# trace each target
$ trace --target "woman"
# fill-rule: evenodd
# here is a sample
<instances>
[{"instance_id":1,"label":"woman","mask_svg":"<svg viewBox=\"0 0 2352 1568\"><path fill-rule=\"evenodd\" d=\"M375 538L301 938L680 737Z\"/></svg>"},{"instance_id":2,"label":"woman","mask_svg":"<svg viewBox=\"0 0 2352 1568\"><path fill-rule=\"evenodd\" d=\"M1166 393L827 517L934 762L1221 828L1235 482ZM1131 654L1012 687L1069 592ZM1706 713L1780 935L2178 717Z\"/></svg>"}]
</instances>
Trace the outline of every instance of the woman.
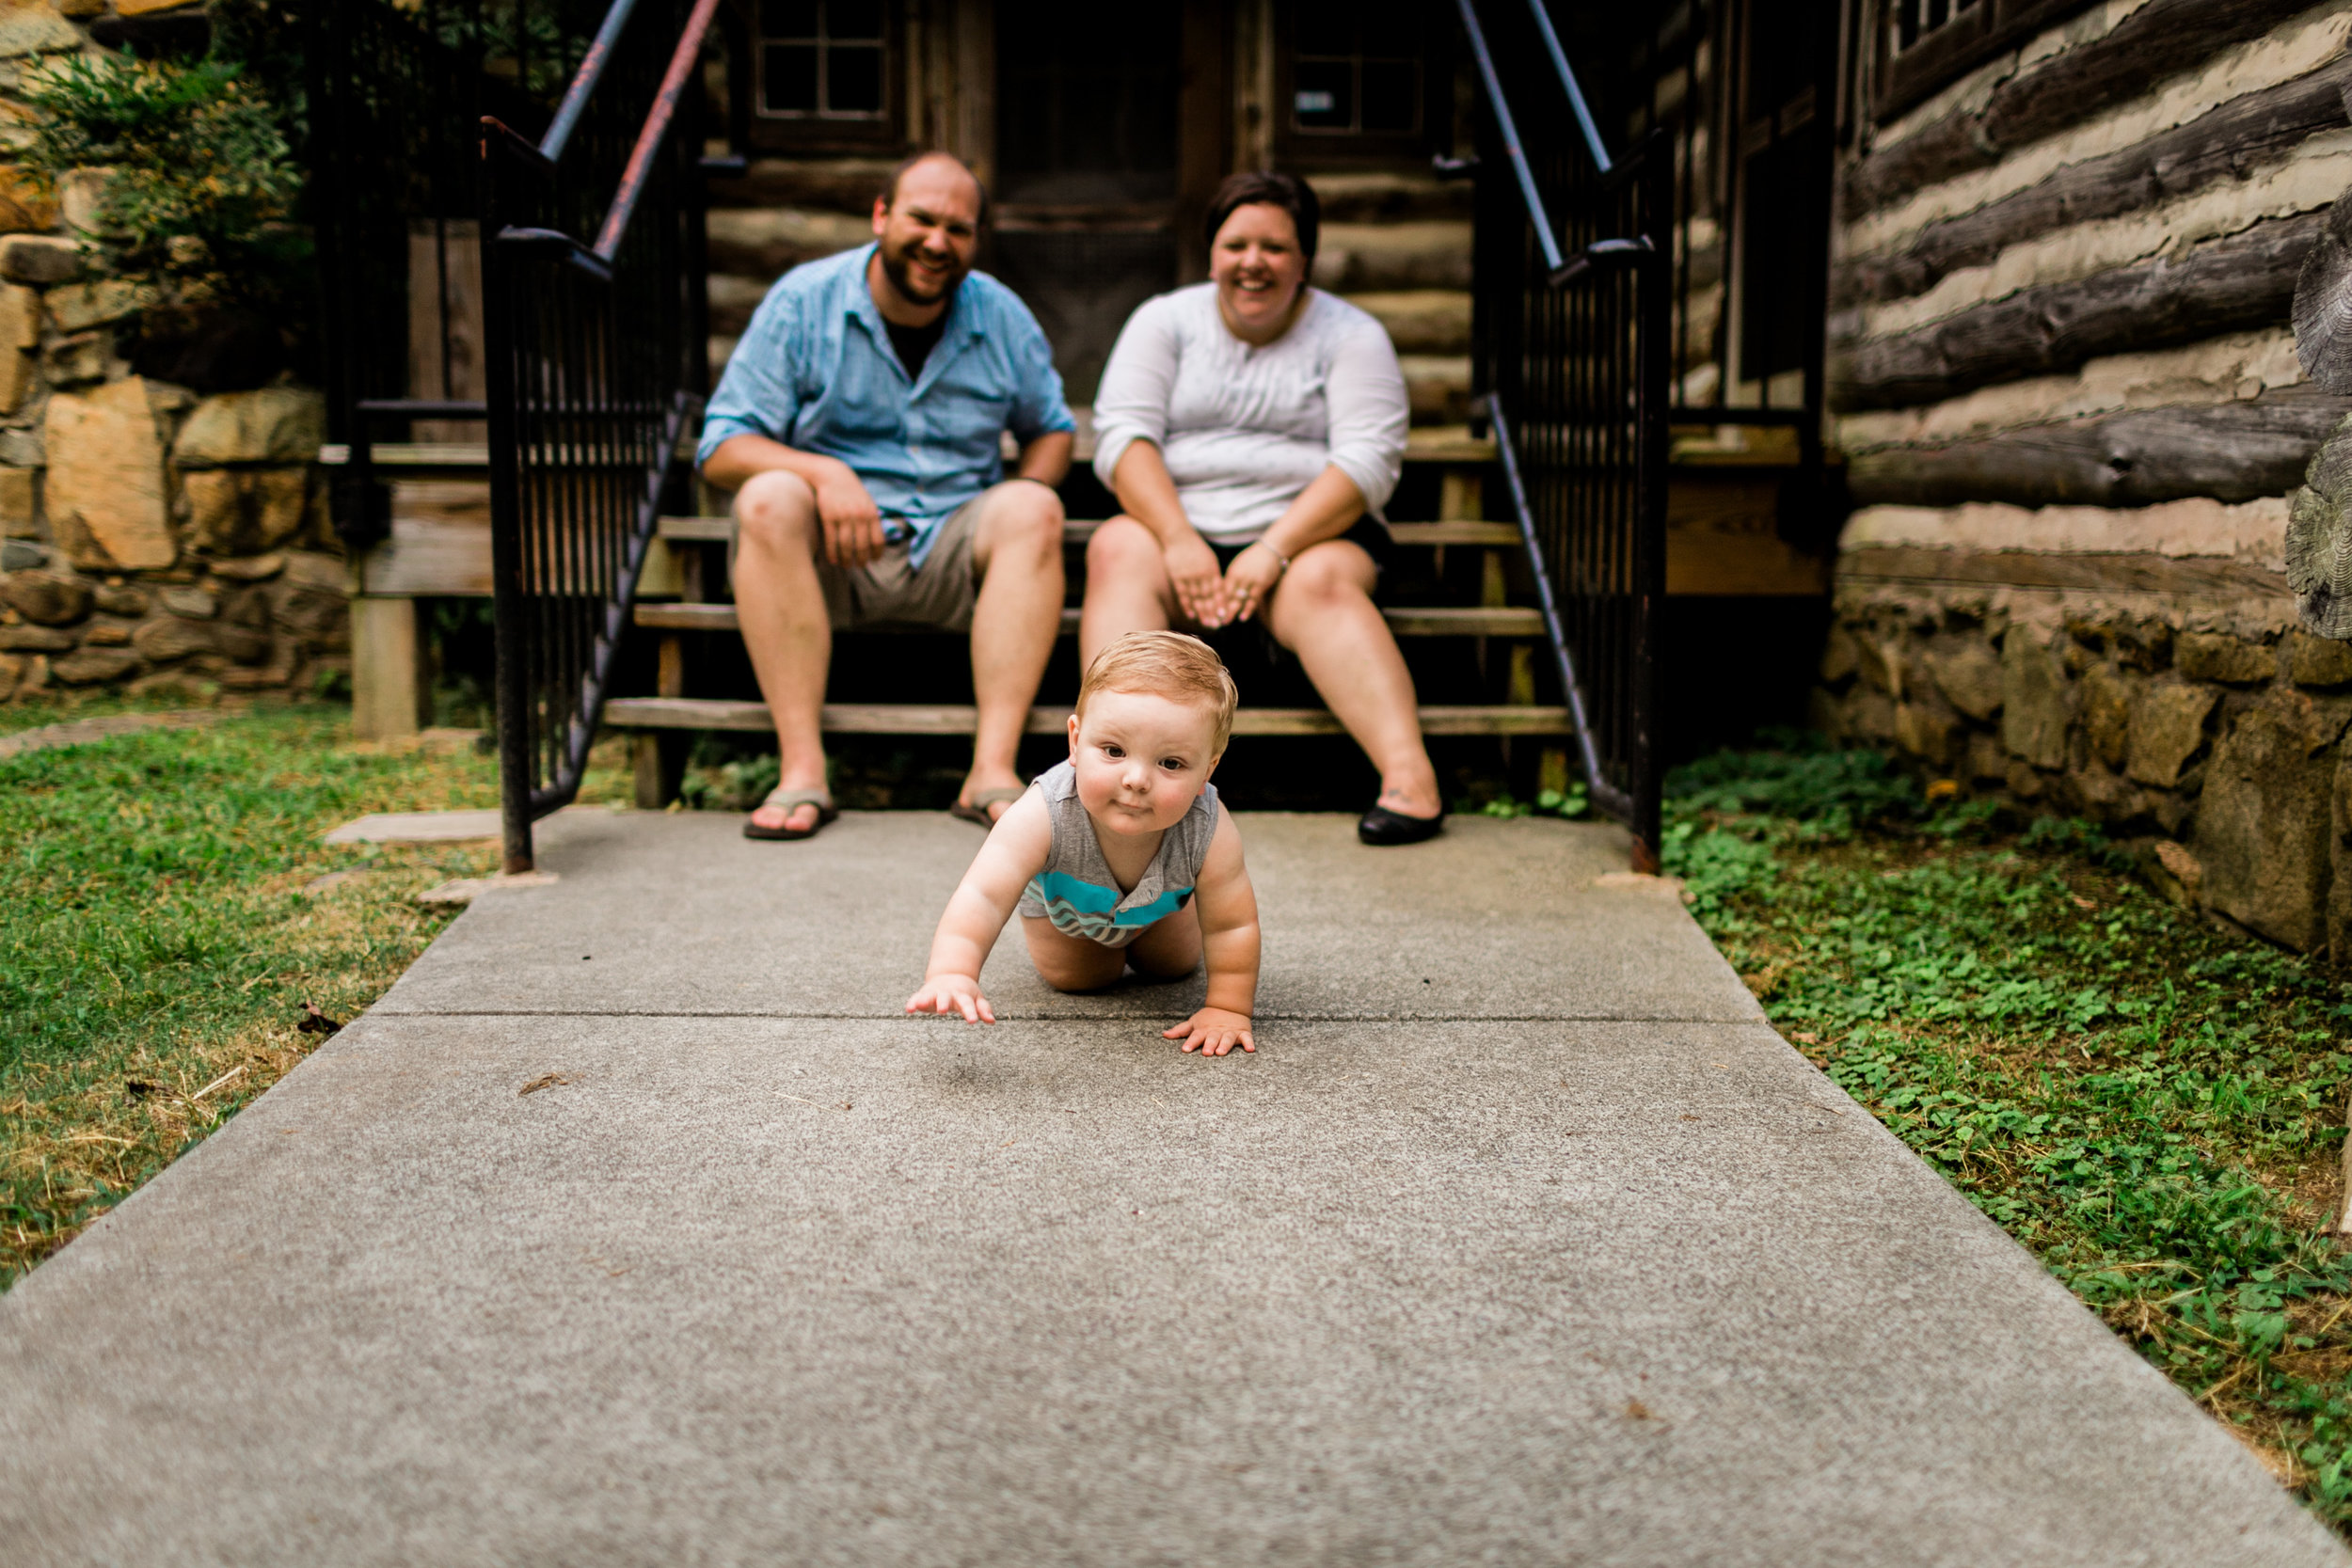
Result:
<instances>
[{"instance_id":1,"label":"woman","mask_svg":"<svg viewBox=\"0 0 2352 1568\"><path fill-rule=\"evenodd\" d=\"M1439 832L1444 809L1422 740L1410 674L1372 594L1390 540L1377 514L1400 477L1408 420L1407 393L1393 349L1376 319L1307 284L1318 230L1318 201L1303 181L1262 172L1231 177L1208 211L1212 280L1146 301L1126 323L1104 369L1096 401L1096 470L1124 509L1090 543L1080 641L1085 660L1124 632L1184 624L1206 629L1260 617L1278 641L1296 654L1324 701L1380 770L1381 793L1358 828L1366 844L1417 843Z\"/></svg>"}]
</instances>

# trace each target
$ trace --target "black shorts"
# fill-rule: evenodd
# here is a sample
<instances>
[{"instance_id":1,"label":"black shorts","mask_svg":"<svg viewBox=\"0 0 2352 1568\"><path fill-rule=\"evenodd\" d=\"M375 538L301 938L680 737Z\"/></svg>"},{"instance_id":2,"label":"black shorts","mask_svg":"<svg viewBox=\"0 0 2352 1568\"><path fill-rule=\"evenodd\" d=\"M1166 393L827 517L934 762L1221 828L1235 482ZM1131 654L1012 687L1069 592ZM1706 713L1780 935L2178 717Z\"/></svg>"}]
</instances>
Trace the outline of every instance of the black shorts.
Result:
<instances>
[{"instance_id":1,"label":"black shorts","mask_svg":"<svg viewBox=\"0 0 2352 1568\"><path fill-rule=\"evenodd\" d=\"M1394 546L1387 528L1382 522L1367 515L1359 517L1338 538L1359 546L1371 557L1376 571L1384 571L1393 551ZM1211 547L1217 557L1220 567L1227 567L1248 545L1224 545L1210 539Z\"/></svg>"}]
</instances>

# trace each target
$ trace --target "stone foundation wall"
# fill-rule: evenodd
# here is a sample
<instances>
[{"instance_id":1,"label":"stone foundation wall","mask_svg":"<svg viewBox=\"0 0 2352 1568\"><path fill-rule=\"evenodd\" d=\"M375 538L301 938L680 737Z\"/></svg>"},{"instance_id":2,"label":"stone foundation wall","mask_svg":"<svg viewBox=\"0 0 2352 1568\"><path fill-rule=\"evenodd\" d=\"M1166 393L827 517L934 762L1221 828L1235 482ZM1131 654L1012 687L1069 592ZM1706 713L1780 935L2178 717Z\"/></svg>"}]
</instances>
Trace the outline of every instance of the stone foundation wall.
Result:
<instances>
[{"instance_id":1,"label":"stone foundation wall","mask_svg":"<svg viewBox=\"0 0 2352 1568\"><path fill-rule=\"evenodd\" d=\"M57 687L208 686L310 691L323 672L348 666L347 568L326 514L326 486L314 465L324 430L324 400L282 376L260 387L234 363L213 363L217 379L201 389L135 373L141 317L154 300L140 285L99 275L75 235L91 228L105 171L77 171L49 193L0 160L0 703ZM197 11L141 0L21 1L0 11L0 122L24 118L11 91L45 60L102 47L92 33L136 41L124 28Z\"/></svg>"},{"instance_id":2,"label":"stone foundation wall","mask_svg":"<svg viewBox=\"0 0 2352 1568\"><path fill-rule=\"evenodd\" d=\"M2295 626L2285 591L2200 604L2183 595L2135 603L2125 595L1873 581L1844 576L1815 699L1816 721L1838 740L1890 748L1968 795L2003 797L2027 812L2080 815L2144 846L2149 871L2168 893L2289 948L2352 961L2352 753L2344 743L2352 717L2352 645L2311 636Z\"/></svg>"}]
</instances>

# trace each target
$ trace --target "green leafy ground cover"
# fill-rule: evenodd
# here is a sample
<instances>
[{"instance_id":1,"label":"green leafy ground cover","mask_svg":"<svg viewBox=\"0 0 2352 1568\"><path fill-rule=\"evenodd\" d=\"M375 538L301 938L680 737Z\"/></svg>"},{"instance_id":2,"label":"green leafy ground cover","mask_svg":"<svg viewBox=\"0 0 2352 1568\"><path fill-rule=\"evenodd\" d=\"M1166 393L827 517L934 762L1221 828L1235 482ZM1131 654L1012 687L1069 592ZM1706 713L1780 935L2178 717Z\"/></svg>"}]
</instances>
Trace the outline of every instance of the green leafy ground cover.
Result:
<instances>
[{"instance_id":1,"label":"green leafy ground cover","mask_svg":"<svg viewBox=\"0 0 2352 1568\"><path fill-rule=\"evenodd\" d=\"M494 761L469 749L392 751L351 744L345 709L305 706L253 709L193 730L154 730L0 759L0 1244L2 1289L268 1087L323 1037L298 1031L306 1002L345 1022L384 991L451 917L418 906L414 895L438 881L495 869L489 846L324 846L324 832L364 813L495 805ZM0 730L13 731L140 705L119 701L16 705L0 711ZM608 768L590 793L610 800L626 779Z\"/></svg>"},{"instance_id":2,"label":"green leafy ground cover","mask_svg":"<svg viewBox=\"0 0 2352 1568\"><path fill-rule=\"evenodd\" d=\"M2120 1334L2232 1428L2339 1530L2352 1523L2352 1260L2328 1232L2338 1206L2352 989L2324 963L2282 953L2169 905L2132 874L2132 857L2087 824L2046 821L2009 832L1984 804L1934 809L1876 753L1812 750L1791 740L1789 750L1717 755L1671 779L1665 867L1686 879L1695 912L1788 1037L2022 1243Z\"/></svg>"}]
</instances>

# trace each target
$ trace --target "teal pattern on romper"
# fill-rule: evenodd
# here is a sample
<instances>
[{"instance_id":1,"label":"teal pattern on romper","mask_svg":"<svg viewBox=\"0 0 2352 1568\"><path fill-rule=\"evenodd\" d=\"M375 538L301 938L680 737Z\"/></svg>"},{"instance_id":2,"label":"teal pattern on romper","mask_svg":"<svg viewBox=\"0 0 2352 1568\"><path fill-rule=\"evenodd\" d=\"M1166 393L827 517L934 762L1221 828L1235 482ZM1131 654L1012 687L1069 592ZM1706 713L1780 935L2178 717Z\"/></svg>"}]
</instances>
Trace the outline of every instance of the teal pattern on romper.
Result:
<instances>
[{"instance_id":1,"label":"teal pattern on romper","mask_svg":"<svg viewBox=\"0 0 2352 1568\"><path fill-rule=\"evenodd\" d=\"M1017 910L1022 916L1048 918L1061 931L1113 947L1126 946L1153 924L1188 905L1216 825L1218 809L1216 786L1208 784L1182 819L1164 832L1160 846L1135 887L1122 895L1101 849L1095 828L1076 795L1074 768L1066 761L1040 775L1034 784L1045 800L1053 828L1053 846L1046 864L1027 884Z\"/></svg>"}]
</instances>

